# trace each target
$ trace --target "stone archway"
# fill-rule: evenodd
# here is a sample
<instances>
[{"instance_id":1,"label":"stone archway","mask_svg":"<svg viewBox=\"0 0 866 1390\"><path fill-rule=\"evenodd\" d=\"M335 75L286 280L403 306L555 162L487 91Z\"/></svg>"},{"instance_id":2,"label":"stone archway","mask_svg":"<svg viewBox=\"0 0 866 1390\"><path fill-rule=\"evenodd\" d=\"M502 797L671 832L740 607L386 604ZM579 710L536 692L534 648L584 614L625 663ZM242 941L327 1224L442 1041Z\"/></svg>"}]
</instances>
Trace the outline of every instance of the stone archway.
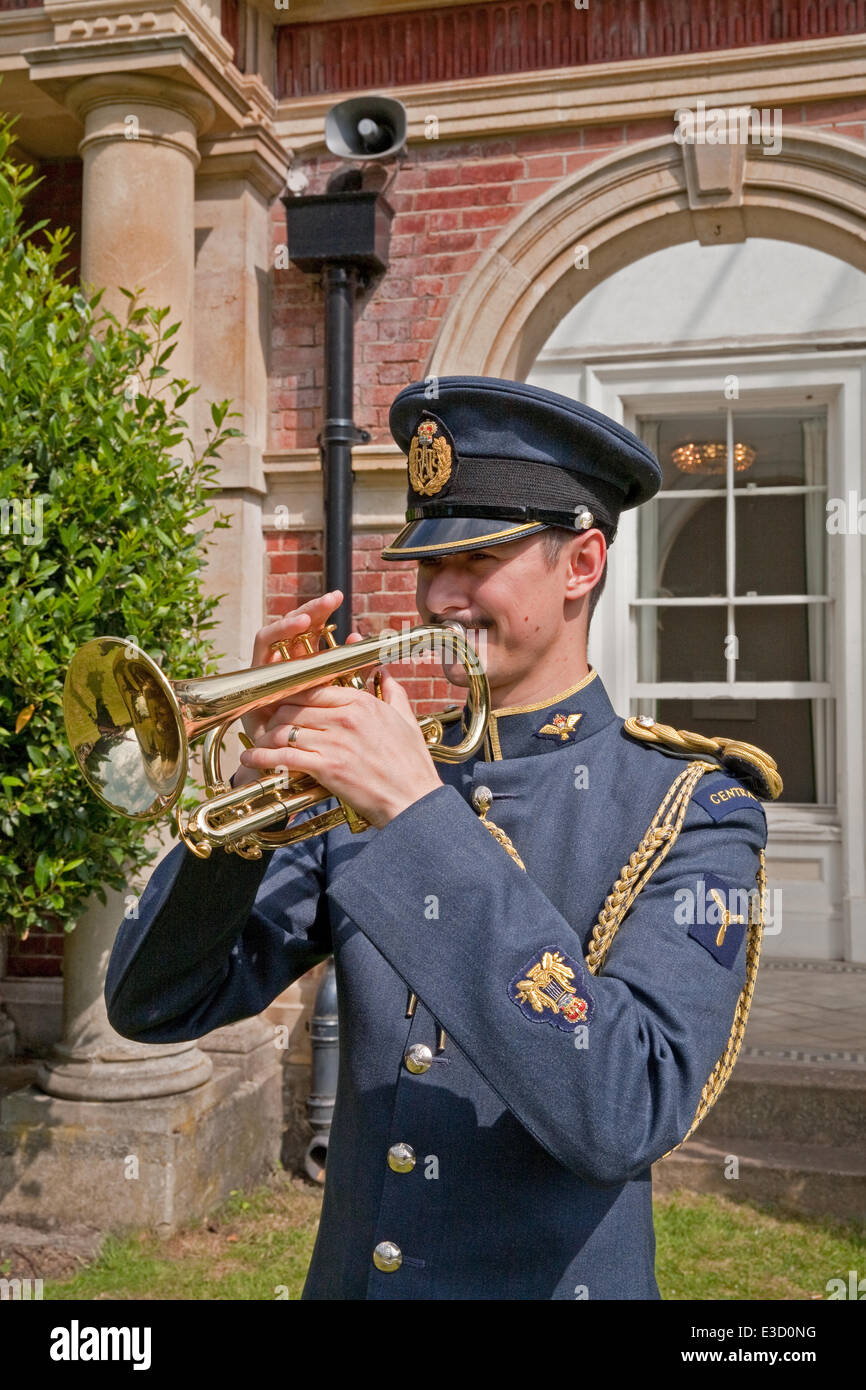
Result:
<instances>
[{"instance_id":1,"label":"stone archway","mask_svg":"<svg viewBox=\"0 0 866 1390\"><path fill-rule=\"evenodd\" d=\"M553 186L512 221L467 277L442 322L427 369L430 375L487 375L524 380L546 339L568 310L613 272L659 249L697 239L708 245L760 237L787 240L819 249L866 271L866 143L799 127L785 134L779 154L765 154L760 145L682 146L671 136L634 143ZM576 251L583 246L588 252L586 268L576 268Z\"/></svg>"}]
</instances>

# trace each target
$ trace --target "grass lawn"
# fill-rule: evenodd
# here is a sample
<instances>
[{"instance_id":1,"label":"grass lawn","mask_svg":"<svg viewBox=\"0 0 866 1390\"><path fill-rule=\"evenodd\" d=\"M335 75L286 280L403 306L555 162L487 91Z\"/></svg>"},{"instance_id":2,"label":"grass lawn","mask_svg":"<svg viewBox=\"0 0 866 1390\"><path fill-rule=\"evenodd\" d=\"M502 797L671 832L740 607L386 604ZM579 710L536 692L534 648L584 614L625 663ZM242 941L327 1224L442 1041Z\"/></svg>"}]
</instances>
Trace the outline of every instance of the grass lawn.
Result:
<instances>
[{"instance_id":1,"label":"grass lawn","mask_svg":"<svg viewBox=\"0 0 866 1390\"><path fill-rule=\"evenodd\" d=\"M234 1194L216 1213L167 1239L145 1232L120 1239L108 1238L98 1259L67 1281L45 1281L44 1299L269 1300L300 1297L315 1239L321 1203L321 1189L308 1181L279 1172L270 1183L251 1192Z\"/></svg>"},{"instance_id":2,"label":"grass lawn","mask_svg":"<svg viewBox=\"0 0 866 1390\"><path fill-rule=\"evenodd\" d=\"M300 1297L318 1223L322 1191L306 1181L280 1172L270 1184L249 1193L236 1193L216 1214L166 1240L147 1233L107 1241L99 1258L69 1280L45 1282L45 1299L269 1300ZM850 1269L866 1271L866 1231L773 1215L727 1200L680 1192L655 1202L658 1283L664 1300L795 1300L827 1298L826 1283L832 1277L846 1278Z\"/></svg>"},{"instance_id":3,"label":"grass lawn","mask_svg":"<svg viewBox=\"0 0 866 1390\"><path fill-rule=\"evenodd\" d=\"M866 1272L866 1229L771 1215L768 1211L724 1199L681 1191L654 1202L657 1247L656 1275L663 1300L784 1300L827 1299L827 1280L840 1277L847 1281L849 1269Z\"/></svg>"}]
</instances>

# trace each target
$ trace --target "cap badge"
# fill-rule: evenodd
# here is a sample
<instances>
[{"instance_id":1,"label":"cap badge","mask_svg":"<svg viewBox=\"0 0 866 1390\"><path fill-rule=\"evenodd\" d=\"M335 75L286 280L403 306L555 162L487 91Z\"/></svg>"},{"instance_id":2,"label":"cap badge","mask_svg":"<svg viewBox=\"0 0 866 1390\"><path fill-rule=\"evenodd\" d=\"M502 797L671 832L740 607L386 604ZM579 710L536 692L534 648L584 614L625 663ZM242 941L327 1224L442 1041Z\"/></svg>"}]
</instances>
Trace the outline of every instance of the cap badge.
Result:
<instances>
[{"instance_id":1,"label":"cap badge","mask_svg":"<svg viewBox=\"0 0 866 1390\"><path fill-rule=\"evenodd\" d=\"M408 459L410 484L416 493L426 496L438 493L450 479L452 467L452 449L439 424L435 419L427 417L419 422L411 442Z\"/></svg>"}]
</instances>

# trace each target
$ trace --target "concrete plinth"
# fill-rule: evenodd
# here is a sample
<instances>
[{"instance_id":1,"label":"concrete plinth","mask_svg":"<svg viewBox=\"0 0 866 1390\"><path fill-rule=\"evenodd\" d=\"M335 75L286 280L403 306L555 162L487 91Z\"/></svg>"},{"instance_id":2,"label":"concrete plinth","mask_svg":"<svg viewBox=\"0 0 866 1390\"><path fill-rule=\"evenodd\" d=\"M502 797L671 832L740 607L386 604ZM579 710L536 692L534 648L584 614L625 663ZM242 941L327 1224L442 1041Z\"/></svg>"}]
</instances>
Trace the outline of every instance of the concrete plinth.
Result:
<instances>
[{"instance_id":1,"label":"concrete plinth","mask_svg":"<svg viewBox=\"0 0 866 1390\"><path fill-rule=\"evenodd\" d=\"M13 1022L5 1012L2 1003L2 996L0 996L0 1062L10 1059L14 1055L15 1049L15 1031ZM5 972L6 952L7 948L5 938L0 933L0 982Z\"/></svg>"},{"instance_id":2,"label":"concrete plinth","mask_svg":"<svg viewBox=\"0 0 866 1390\"><path fill-rule=\"evenodd\" d=\"M257 1182L277 1166L282 1132L281 1053L274 1045L274 1027L254 1018L216 1031L203 1040L151 1046L122 1039L108 1024L103 995L106 967L125 900L120 893L108 892L106 906L93 900L65 942L64 1038L37 1071L37 1083L9 1093L0 1104L0 1219L41 1228L55 1224L77 1224L102 1231L149 1227L168 1233L193 1217L204 1215L236 1188Z\"/></svg>"},{"instance_id":3,"label":"concrete plinth","mask_svg":"<svg viewBox=\"0 0 866 1390\"><path fill-rule=\"evenodd\" d=\"M0 1061L13 1058L15 1050L15 1030L11 1019L5 1014L0 1005Z\"/></svg>"},{"instance_id":4,"label":"concrete plinth","mask_svg":"<svg viewBox=\"0 0 866 1390\"><path fill-rule=\"evenodd\" d=\"M274 1028L258 1016L213 1031L199 1042L200 1049L207 1054L215 1068L233 1067L245 1082L257 1082L279 1072L282 1053L278 1048Z\"/></svg>"},{"instance_id":5,"label":"concrete plinth","mask_svg":"<svg viewBox=\"0 0 866 1390\"><path fill-rule=\"evenodd\" d=\"M167 1235L192 1218L203 1216L236 1188L256 1183L277 1166L282 1115L279 1063L269 1071L263 1068L257 1080L245 1080L237 1066L218 1066L212 1080L183 1094L129 1102L72 1102L48 1096L31 1086L13 1093L0 1102L0 1219L39 1226L54 1222L75 1223L102 1230L120 1231L150 1226Z\"/></svg>"},{"instance_id":6,"label":"concrete plinth","mask_svg":"<svg viewBox=\"0 0 866 1390\"><path fill-rule=\"evenodd\" d=\"M63 981L59 977L0 978L0 1018L5 1013L14 1025L17 1050L41 1056L49 1051L62 1037Z\"/></svg>"},{"instance_id":7,"label":"concrete plinth","mask_svg":"<svg viewBox=\"0 0 866 1390\"><path fill-rule=\"evenodd\" d=\"M108 1023L103 991L111 950L124 910L125 896L114 889L106 894L105 905L92 897L73 931L67 933L64 948L63 1036L38 1072L38 1083L43 1091L58 1098L90 1102L136 1100L187 1091L205 1083L212 1074L212 1062L191 1042L149 1045L122 1038Z\"/></svg>"}]
</instances>

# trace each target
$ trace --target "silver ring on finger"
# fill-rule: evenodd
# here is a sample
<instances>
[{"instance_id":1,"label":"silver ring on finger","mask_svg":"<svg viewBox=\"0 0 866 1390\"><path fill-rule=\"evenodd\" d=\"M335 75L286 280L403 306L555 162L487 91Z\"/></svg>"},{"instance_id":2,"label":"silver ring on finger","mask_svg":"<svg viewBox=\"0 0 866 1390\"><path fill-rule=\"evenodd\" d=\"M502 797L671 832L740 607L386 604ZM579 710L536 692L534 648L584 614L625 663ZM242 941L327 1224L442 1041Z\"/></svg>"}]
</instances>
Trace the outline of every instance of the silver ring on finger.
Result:
<instances>
[{"instance_id":1,"label":"silver ring on finger","mask_svg":"<svg viewBox=\"0 0 866 1390\"><path fill-rule=\"evenodd\" d=\"M288 734L287 745L289 746L295 743L300 733L300 727L296 725L292 725Z\"/></svg>"}]
</instances>

